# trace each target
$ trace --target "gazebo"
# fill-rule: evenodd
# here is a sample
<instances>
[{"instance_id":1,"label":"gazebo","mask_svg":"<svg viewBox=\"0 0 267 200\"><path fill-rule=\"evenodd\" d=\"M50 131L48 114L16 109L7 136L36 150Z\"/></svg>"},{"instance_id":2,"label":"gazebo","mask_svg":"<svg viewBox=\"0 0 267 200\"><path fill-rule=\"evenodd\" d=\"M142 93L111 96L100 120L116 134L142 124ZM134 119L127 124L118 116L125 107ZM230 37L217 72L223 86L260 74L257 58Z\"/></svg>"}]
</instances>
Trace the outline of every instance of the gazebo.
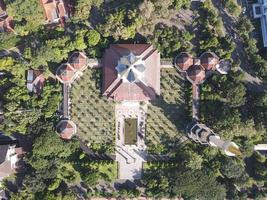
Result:
<instances>
[{"instance_id":1,"label":"gazebo","mask_svg":"<svg viewBox=\"0 0 267 200\"><path fill-rule=\"evenodd\" d=\"M56 129L61 138L66 140L70 140L77 131L77 127L75 123L73 121L69 120L61 120L56 127Z\"/></svg>"},{"instance_id":2,"label":"gazebo","mask_svg":"<svg viewBox=\"0 0 267 200\"><path fill-rule=\"evenodd\" d=\"M199 85L200 84L205 80L205 70L199 65L193 65L195 66L191 66L187 71L187 79L193 84Z\"/></svg>"},{"instance_id":3,"label":"gazebo","mask_svg":"<svg viewBox=\"0 0 267 200\"><path fill-rule=\"evenodd\" d=\"M185 72L189 67L193 65L193 60L192 56L189 53L183 52L179 54L175 59L175 67L181 72Z\"/></svg>"},{"instance_id":4,"label":"gazebo","mask_svg":"<svg viewBox=\"0 0 267 200\"><path fill-rule=\"evenodd\" d=\"M207 52L203 53L200 57L200 63L206 71L207 70L215 70L216 66L219 62L219 58L218 57L215 53L211 52Z\"/></svg>"},{"instance_id":5,"label":"gazebo","mask_svg":"<svg viewBox=\"0 0 267 200\"><path fill-rule=\"evenodd\" d=\"M56 73L56 77L60 82L64 84L67 83L72 83L74 80L76 76L75 72L77 71L68 63L63 63L65 64L61 64L59 68L57 69Z\"/></svg>"}]
</instances>

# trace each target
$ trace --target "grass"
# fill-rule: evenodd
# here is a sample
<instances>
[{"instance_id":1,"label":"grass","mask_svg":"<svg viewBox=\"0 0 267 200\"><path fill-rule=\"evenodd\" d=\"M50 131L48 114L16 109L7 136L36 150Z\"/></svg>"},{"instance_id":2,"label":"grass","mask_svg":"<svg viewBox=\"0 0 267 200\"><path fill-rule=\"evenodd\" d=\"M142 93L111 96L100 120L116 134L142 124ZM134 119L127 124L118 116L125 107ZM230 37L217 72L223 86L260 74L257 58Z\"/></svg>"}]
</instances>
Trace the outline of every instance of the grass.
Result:
<instances>
[{"instance_id":1,"label":"grass","mask_svg":"<svg viewBox=\"0 0 267 200\"><path fill-rule=\"evenodd\" d=\"M148 147L148 151L151 153L165 153L170 152L171 149L176 148L177 141L179 143L179 138L185 135L185 128L189 121L187 110L188 110L186 105L191 105L187 102L187 90L191 88L187 84L185 87L185 82L180 77L178 73L175 69L163 69L161 72L161 97L155 101L150 104L148 108L148 114L146 126L146 143ZM189 110L192 108L190 106Z\"/></svg>"},{"instance_id":2,"label":"grass","mask_svg":"<svg viewBox=\"0 0 267 200\"><path fill-rule=\"evenodd\" d=\"M135 118L129 118L125 119L125 124L124 131L125 139L124 143L127 145L132 145L136 144L137 140L137 119Z\"/></svg>"},{"instance_id":3,"label":"grass","mask_svg":"<svg viewBox=\"0 0 267 200\"><path fill-rule=\"evenodd\" d=\"M114 150L115 140L115 112L114 103L105 99L101 93L101 81L102 71L98 69L87 69L81 78L75 81L71 89L71 117L73 121L77 124L78 130L77 132L78 136L89 143L91 148L96 151L106 152L106 151L110 152Z\"/></svg>"}]
</instances>

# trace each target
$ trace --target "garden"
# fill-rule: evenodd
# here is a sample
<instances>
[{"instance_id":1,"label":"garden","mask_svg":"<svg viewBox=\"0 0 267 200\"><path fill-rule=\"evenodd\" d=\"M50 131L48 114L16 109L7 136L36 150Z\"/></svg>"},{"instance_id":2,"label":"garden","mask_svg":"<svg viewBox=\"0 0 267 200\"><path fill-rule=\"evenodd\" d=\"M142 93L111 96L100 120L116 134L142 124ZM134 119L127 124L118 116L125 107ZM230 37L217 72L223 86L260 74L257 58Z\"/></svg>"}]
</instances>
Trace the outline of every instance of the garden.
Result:
<instances>
[{"instance_id":1,"label":"garden","mask_svg":"<svg viewBox=\"0 0 267 200\"><path fill-rule=\"evenodd\" d=\"M190 91L189 83L185 82L180 76L176 69L162 69L161 74L161 96L155 101L148 105L148 115L146 125L146 141L149 153L166 153L171 151L179 141L179 138L185 135L185 128L189 121L190 121L190 117L188 111L188 106L190 106L189 97L190 99Z\"/></svg>"},{"instance_id":2,"label":"garden","mask_svg":"<svg viewBox=\"0 0 267 200\"><path fill-rule=\"evenodd\" d=\"M87 69L83 75L80 79L76 80L71 88L71 116L72 120L76 123L78 128L77 135L83 140L87 142L92 150L105 152L106 151L112 152L114 148L115 140L115 112L114 103L105 99L101 93L101 81L102 71L98 69Z\"/></svg>"}]
</instances>

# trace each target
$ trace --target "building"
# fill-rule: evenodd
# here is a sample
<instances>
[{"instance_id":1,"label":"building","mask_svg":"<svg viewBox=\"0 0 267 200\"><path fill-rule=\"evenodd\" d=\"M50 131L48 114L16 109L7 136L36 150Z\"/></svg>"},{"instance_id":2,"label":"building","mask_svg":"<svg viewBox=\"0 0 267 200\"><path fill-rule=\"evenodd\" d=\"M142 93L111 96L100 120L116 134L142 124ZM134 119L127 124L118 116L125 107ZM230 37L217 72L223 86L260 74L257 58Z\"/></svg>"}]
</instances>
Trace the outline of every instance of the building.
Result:
<instances>
[{"instance_id":1,"label":"building","mask_svg":"<svg viewBox=\"0 0 267 200\"><path fill-rule=\"evenodd\" d=\"M204 144L216 147L222 149L225 154L229 156L237 156L241 155L241 153L237 145L233 142L229 141L225 141L223 140L204 124L203 124L196 123L189 127L188 133L188 137L192 139L196 142L202 144Z\"/></svg>"},{"instance_id":2,"label":"building","mask_svg":"<svg viewBox=\"0 0 267 200\"><path fill-rule=\"evenodd\" d=\"M64 23L68 18L68 14L66 9L65 4L63 0L40 0L44 9L46 17L46 22L49 23Z\"/></svg>"},{"instance_id":3,"label":"building","mask_svg":"<svg viewBox=\"0 0 267 200\"><path fill-rule=\"evenodd\" d=\"M70 57L68 61L68 63L64 63L59 66L56 72L56 77L61 83L66 84L70 84L77 78L82 75L82 72L87 68L89 64L89 60L86 55L82 52L74 52Z\"/></svg>"},{"instance_id":4,"label":"building","mask_svg":"<svg viewBox=\"0 0 267 200\"><path fill-rule=\"evenodd\" d=\"M27 73L27 88L29 92L33 92L38 95L40 95L45 83L45 78L42 70L28 70Z\"/></svg>"},{"instance_id":5,"label":"building","mask_svg":"<svg viewBox=\"0 0 267 200\"><path fill-rule=\"evenodd\" d=\"M103 91L103 95L107 97L107 99L111 100L120 101L147 101L154 100L160 93L160 54L152 45L148 44L112 44L105 52L103 58Z\"/></svg>"},{"instance_id":6,"label":"building","mask_svg":"<svg viewBox=\"0 0 267 200\"><path fill-rule=\"evenodd\" d=\"M74 52L70 57L68 61L68 62L73 68L74 69L80 71L84 71L87 67L89 63L89 60L86 55L82 52Z\"/></svg>"},{"instance_id":7,"label":"building","mask_svg":"<svg viewBox=\"0 0 267 200\"><path fill-rule=\"evenodd\" d=\"M215 53L211 52L204 52L200 57L200 65L206 70L214 70L216 69L216 65L219 63L219 59L217 55Z\"/></svg>"},{"instance_id":8,"label":"building","mask_svg":"<svg viewBox=\"0 0 267 200\"><path fill-rule=\"evenodd\" d=\"M4 3L1 0L0 3L0 32L14 32L14 27L12 22L12 18L8 16Z\"/></svg>"},{"instance_id":9,"label":"building","mask_svg":"<svg viewBox=\"0 0 267 200\"><path fill-rule=\"evenodd\" d=\"M206 75L215 70L219 71L222 74L226 74L229 69L226 69L227 67L229 68L229 64L226 68L226 62L219 64L219 58L215 53L211 52L205 52L198 58L193 58L189 53L183 52L182 51L175 59L175 66L178 71L185 73L186 76L189 81L193 84L198 85L204 82L207 77L208 76Z\"/></svg>"},{"instance_id":10,"label":"building","mask_svg":"<svg viewBox=\"0 0 267 200\"><path fill-rule=\"evenodd\" d=\"M219 64L216 65L216 70L221 74L227 74L231 67L231 64L229 60L221 60L220 59Z\"/></svg>"},{"instance_id":11,"label":"building","mask_svg":"<svg viewBox=\"0 0 267 200\"><path fill-rule=\"evenodd\" d=\"M64 84L68 84L73 82L77 76L75 72L77 71L68 63L63 63L65 64L61 64L59 68L57 69L56 73L56 77L60 82Z\"/></svg>"},{"instance_id":12,"label":"building","mask_svg":"<svg viewBox=\"0 0 267 200\"><path fill-rule=\"evenodd\" d=\"M189 67L193 65L193 60L192 56L189 53L183 52L179 54L175 59L175 65L177 69L181 72L184 72L189 69Z\"/></svg>"},{"instance_id":13,"label":"building","mask_svg":"<svg viewBox=\"0 0 267 200\"><path fill-rule=\"evenodd\" d=\"M73 121L69 120L61 120L56 127L56 129L61 138L66 140L70 140L77 131L77 127L75 123Z\"/></svg>"},{"instance_id":14,"label":"building","mask_svg":"<svg viewBox=\"0 0 267 200\"><path fill-rule=\"evenodd\" d=\"M256 144L258 145L254 145L254 151L257 151L263 154L267 154L267 144Z\"/></svg>"},{"instance_id":15,"label":"building","mask_svg":"<svg viewBox=\"0 0 267 200\"><path fill-rule=\"evenodd\" d=\"M0 181L4 180L3 179L16 172L17 169L19 169L18 161L19 163L20 158L19 158L22 153L22 149L18 147L17 146L18 143L16 139L12 137L8 136L4 136L1 132L0 135Z\"/></svg>"},{"instance_id":16,"label":"building","mask_svg":"<svg viewBox=\"0 0 267 200\"><path fill-rule=\"evenodd\" d=\"M253 11L253 15L255 19L256 19L260 18L261 24L262 34L263 42L263 46L266 47L267 47L267 0L258 0L258 2L252 5Z\"/></svg>"},{"instance_id":17,"label":"building","mask_svg":"<svg viewBox=\"0 0 267 200\"><path fill-rule=\"evenodd\" d=\"M194 65L192 66L186 71L187 73L187 79L193 84L199 85L200 84L204 82L206 77L205 76L205 71L202 66L198 65Z\"/></svg>"}]
</instances>

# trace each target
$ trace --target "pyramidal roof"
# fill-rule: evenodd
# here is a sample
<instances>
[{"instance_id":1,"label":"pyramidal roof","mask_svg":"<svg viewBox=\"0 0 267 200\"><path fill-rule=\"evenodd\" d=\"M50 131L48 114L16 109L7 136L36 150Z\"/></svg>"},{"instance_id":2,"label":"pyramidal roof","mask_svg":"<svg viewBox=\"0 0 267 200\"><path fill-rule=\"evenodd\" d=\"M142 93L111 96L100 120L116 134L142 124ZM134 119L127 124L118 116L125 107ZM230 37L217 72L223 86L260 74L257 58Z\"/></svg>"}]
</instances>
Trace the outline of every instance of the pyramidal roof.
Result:
<instances>
[{"instance_id":1,"label":"pyramidal roof","mask_svg":"<svg viewBox=\"0 0 267 200\"><path fill-rule=\"evenodd\" d=\"M131 83L138 82L142 82L145 84L144 76L145 66L144 62L141 57L136 56L131 52L130 54L126 56L122 56L119 60L117 66L115 67L118 73L118 77L121 78L124 83Z\"/></svg>"}]
</instances>

